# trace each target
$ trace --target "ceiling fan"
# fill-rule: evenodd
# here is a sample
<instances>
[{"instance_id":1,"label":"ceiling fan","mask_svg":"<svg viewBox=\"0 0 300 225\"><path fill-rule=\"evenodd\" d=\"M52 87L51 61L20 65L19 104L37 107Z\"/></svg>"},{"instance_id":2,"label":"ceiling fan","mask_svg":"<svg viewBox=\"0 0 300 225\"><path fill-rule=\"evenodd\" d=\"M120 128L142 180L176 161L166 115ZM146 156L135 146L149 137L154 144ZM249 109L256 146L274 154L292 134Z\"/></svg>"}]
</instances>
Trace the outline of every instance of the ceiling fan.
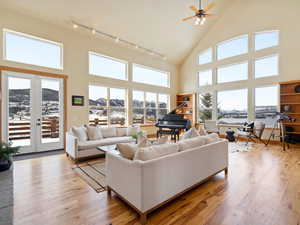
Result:
<instances>
[{"instance_id":1,"label":"ceiling fan","mask_svg":"<svg viewBox=\"0 0 300 225\"><path fill-rule=\"evenodd\" d=\"M195 25L203 25L206 20L206 17L209 17L215 15L213 14L206 13L210 10L214 7L215 7L215 4L213 3L211 3L204 9L201 8L201 0L199 0L199 9L198 9L194 6L193 5L189 6L190 9L195 12L195 15L193 16L187 17L182 19L182 21L186 21L190 19L196 18L195 23Z\"/></svg>"}]
</instances>

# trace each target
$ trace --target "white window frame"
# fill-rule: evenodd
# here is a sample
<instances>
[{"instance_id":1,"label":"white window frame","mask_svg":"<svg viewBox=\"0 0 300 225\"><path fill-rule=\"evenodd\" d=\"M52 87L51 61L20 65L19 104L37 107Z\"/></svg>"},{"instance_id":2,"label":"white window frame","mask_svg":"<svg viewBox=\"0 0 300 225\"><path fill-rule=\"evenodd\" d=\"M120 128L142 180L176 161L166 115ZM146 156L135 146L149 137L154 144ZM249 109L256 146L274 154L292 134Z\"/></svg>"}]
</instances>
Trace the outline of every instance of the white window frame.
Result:
<instances>
[{"instance_id":1,"label":"white window frame","mask_svg":"<svg viewBox=\"0 0 300 225\"><path fill-rule=\"evenodd\" d=\"M225 40L221 42L218 42L215 46L215 53L216 61L220 61L230 59L236 57L238 57L244 55L249 54L249 34L241 34L243 35L236 36L230 39ZM247 37L247 51L248 52L237 55L232 56L220 59L218 59L218 49L219 45L225 44L232 41L242 38L244 37Z\"/></svg>"},{"instance_id":2,"label":"white window frame","mask_svg":"<svg viewBox=\"0 0 300 225\"><path fill-rule=\"evenodd\" d=\"M92 51L88 51L88 67L89 69L88 74L92 76L102 77L108 79L112 79L124 81L128 81L128 65L129 65L128 61L120 59L106 55ZM91 73L91 69L90 58L91 55L93 55L104 58L114 61L119 62L125 64L126 67L125 72L125 79L116 78L107 76L102 74L95 74Z\"/></svg>"},{"instance_id":3,"label":"white window frame","mask_svg":"<svg viewBox=\"0 0 300 225\"><path fill-rule=\"evenodd\" d=\"M253 47L253 51L257 52L262 51L266 49L275 48L279 46L280 44L280 30L263 30L265 31L261 31L255 32L253 34L253 39L252 43ZM272 32L277 32L278 36L278 44L276 45L272 45L274 46L267 47L260 49L256 50L256 44L255 37L258 33L259 36L259 34L270 33L274 33Z\"/></svg>"},{"instance_id":4,"label":"white window frame","mask_svg":"<svg viewBox=\"0 0 300 225\"><path fill-rule=\"evenodd\" d=\"M144 111L144 123L141 125L151 125L154 123L147 123L146 120L146 110L149 109L155 109L156 111L156 117L158 120L158 110L161 109L167 109L167 112L171 111L170 110L170 94L166 93L159 92L147 91L142 90L138 89L134 89L131 91L136 91L143 92L144 100L144 106L142 107L136 107L132 104L131 109L132 107L132 125L133 123L133 110L136 109L143 109ZM146 93L152 93L156 95L156 107L147 107L146 104ZM168 97L168 99L167 108L159 108L159 97L160 93L162 95L167 95ZM133 93L132 95L132 102L133 104Z\"/></svg>"},{"instance_id":5,"label":"white window frame","mask_svg":"<svg viewBox=\"0 0 300 225\"><path fill-rule=\"evenodd\" d=\"M90 110L90 107L103 108L105 108L107 111L107 127L114 126L116 125L112 124L111 123L110 109L125 109L125 121L124 125L128 125L128 89L119 87L110 87L96 84L92 83L90 83L89 86L96 86L106 88L107 96L107 102L106 106L90 106L88 103L88 107ZM110 106L110 89L121 89L125 90L125 98L124 107ZM89 102L89 97L88 100Z\"/></svg>"},{"instance_id":6,"label":"white window frame","mask_svg":"<svg viewBox=\"0 0 300 225\"><path fill-rule=\"evenodd\" d=\"M197 60L197 64L203 66L201 65L206 65L211 64L214 60L213 54L214 56L213 51L214 51L213 47L210 47L206 49L201 51L198 55ZM207 51L211 51L211 61L206 63L200 63L200 55L206 52Z\"/></svg>"},{"instance_id":7,"label":"white window frame","mask_svg":"<svg viewBox=\"0 0 300 225\"><path fill-rule=\"evenodd\" d=\"M214 69L210 68L206 69L198 70L197 79L198 87L205 87L212 86L214 82L213 80ZM200 79L200 74L201 72L205 72L206 71L211 71L211 83L206 85L200 85L201 77Z\"/></svg>"},{"instance_id":8,"label":"white window frame","mask_svg":"<svg viewBox=\"0 0 300 225\"><path fill-rule=\"evenodd\" d=\"M249 80L249 64L248 60L244 60L246 61L236 62L234 63L221 65L216 67L216 83L219 84L224 84L236 82L245 81ZM239 80L241 79L232 81L220 82L218 81L219 75L219 68L229 67L232 66L237 65L244 64L246 63L247 65L247 78L245 79Z\"/></svg>"},{"instance_id":9,"label":"white window frame","mask_svg":"<svg viewBox=\"0 0 300 225\"><path fill-rule=\"evenodd\" d=\"M42 38L32 35L16 31L4 28L3 29L3 60L13 62L19 63L27 65L36 66L44 68L47 68L59 70L63 70L64 68L64 51L63 44L58 42L57 42ZM30 39L43 42L48 43L59 46L60 50L60 65L58 68L45 66L34 64L21 62L19 61L11 60L7 59L6 48L6 33L9 33L20 36Z\"/></svg>"},{"instance_id":10,"label":"white window frame","mask_svg":"<svg viewBox=\"0 0 300 225\"><path fill-rule=\"evenodd\" d=\"M275 77L279 76L280 72L280 65L279 67L280 62L280 58L279 53L274 53L276 54L271 54L265 55L261 57L258 57L254 58L252 63L253 69L253 76L254 80L263 79L268 78ZM266 76L260 77L256 77L255 70L255 64L257 60L259 60L272 57L274 56L277 56L278 60L277 67L277 74Z\"/></svg>"},{"instance_id":11,"label":"white window frame","mask_svg":"<svg viewBox=\"0 0 300 225\"><path fill-rule=\"evenodd\" d=\"M157 87L170 88L170 72L161 70L151 67L135 63L132 63L132 82L139 84L149 85L152 86ZM134 68L135 66L144 68L145 69L151 70L159 72L164 73L167 75L167 86L157 85L151 84L135 81L133 79Z\"/></svg>"}]
</instances>

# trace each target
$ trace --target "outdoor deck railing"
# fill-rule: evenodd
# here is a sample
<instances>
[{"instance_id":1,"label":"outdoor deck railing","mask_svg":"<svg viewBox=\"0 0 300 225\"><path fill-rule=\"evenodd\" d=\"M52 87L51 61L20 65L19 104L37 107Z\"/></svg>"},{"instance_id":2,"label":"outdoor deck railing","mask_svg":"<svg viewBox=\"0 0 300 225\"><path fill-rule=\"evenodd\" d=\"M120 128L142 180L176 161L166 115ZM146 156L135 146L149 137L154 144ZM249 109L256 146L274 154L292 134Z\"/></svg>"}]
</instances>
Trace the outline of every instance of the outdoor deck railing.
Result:
<instances>
[{"instance_id":1,"label":"outdoor deck railing","mask_svg":"<svg viewBox=\"0 0 300 225\"><path fill-rule=\"evenodd\" d=\"M22 121L18 122L14 121L13 122L9 122L9 140L15 140L30 139L31 133L31 131L30 122L26 122ZM57 138L59 135L59 121L56 119L47 119L49 120L44 120L41 122L42 128L42 138Z\"/></svg>"}]
</instances>

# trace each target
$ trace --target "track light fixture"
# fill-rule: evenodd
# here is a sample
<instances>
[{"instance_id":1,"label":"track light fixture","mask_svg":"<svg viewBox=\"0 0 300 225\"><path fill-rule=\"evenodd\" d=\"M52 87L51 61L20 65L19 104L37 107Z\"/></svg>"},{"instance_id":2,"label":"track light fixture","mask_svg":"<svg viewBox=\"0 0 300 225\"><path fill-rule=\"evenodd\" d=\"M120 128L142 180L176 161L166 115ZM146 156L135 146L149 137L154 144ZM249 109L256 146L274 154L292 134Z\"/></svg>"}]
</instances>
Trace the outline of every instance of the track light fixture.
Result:
<instances>
[{"instance_id":1,"label":"track light fixture","mask_svg":"<svg viewBox=\"0 0 300 225\"><path fill-rule=\"evenodd\" d=\"M87 26L76 22L72 21L72 25L74 29L80 28L79 27L90 31L93 35L98 34L108 38L112 39L117 43L121 43L134 48L134 49L138 49L147 53L153 56L157 56L165 60L168 58L166 56L160 53L147 48L143 47L131 42L120 38L110 34L97 30L92 27Z\"/></svg>"}]
</instances>

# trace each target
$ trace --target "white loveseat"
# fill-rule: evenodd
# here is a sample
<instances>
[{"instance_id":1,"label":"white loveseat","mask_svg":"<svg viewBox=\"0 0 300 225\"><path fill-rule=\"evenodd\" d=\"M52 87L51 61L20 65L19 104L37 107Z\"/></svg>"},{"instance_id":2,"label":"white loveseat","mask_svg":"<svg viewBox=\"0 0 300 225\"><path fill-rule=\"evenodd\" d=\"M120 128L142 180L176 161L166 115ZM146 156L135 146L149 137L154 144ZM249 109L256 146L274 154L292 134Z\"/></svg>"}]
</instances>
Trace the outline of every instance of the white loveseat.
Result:
<instances>
[{"instance_id":1,"label":"white loveseat","mask_svg":"<svg viewBox=\"0 0 300 225\"><path fill-rule=\"evenodd\" d=\"M212 176L222 171L227 175L228 161L228 144L227 140L218 139L216 142L195 147L188 149L188 140L183 143L185 149L178 152L163 156L158 158L145 161L137 160L129 160L113 152L109 152L106 156L106 173L108 195L110 195L111 191L115 192L117 195L130 205L140 214L142 224L146 223L146 218L148 213L165 203L205 181Z\"/></svg>"},{"instance_id":2,"label":"white loveseat","mask_svg":"<svg viewBox=\"0 0 300 225\"><path fill-rule=\"evenodd\" d=\"M117 128L118 127L102 128L98 128L101 136L97 139L90 140L87 129L83 126L80 128L82 128L86 134L83 134L83 138L78 136L74 131L74 127L69 130L66 134L66 152L69 157L76 161L88 157L104 155L105 154L97 149L98 146L110 145L120 143L131 143L136 141L131 135L138 133L140 131L139 127Z\"/></svg>"}]
</instances>

